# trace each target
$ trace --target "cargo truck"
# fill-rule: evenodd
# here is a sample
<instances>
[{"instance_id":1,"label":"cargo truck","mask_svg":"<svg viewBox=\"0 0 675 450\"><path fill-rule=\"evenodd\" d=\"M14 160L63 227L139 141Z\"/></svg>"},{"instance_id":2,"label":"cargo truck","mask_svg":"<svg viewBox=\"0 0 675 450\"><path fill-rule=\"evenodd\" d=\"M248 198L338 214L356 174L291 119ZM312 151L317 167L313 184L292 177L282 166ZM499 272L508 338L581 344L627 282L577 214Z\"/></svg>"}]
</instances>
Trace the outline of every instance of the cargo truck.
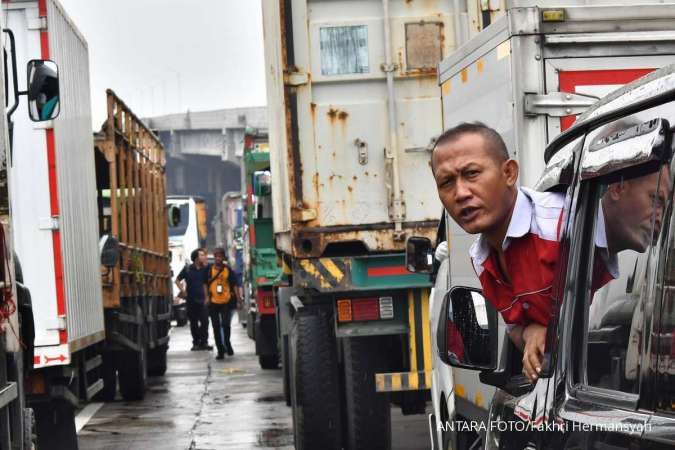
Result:
<instances>
[{"instance_id":1,"label":"cargo truck","mask_svg":"<svg viewBox=\"0 0 675 450\"><path fill-rule=\"evenodd\" d=\"M279 357L276 323L276 308L274 302L274 285L283 273L277 261L272 224L272 174L270 170L270 152L267 133L247 127L244 139L244 179L241 184L247 195L243 204L245 211L245 263L243 276L244 306L247 312L247 333L255 342L256 354L262 369L274 369L278 367Z\"/></svg>"},{"instance_id":2,"label":"cargo truck","mask_svg":"<svg viewBox=\"0 0 675 450\"><path fill-rule=\"evenodd\" d=\"M436 81L437 65L454 47L454 21L451 15L451 2L395 0L353 2L349 1L276 0L262 2L264 30L275 246L291 268L292 286L278 290L279 338L284 381L292 406L296 449L383 448L391 447L390 402L400 406L404 414L424 413L431 385L431 334L427 326L430 283L428 276L407 273L404 263L405 239L409 235L435 236L441 211L428 163L433 137L442 132L441 94Z\"/></svg>"},{"instance_id":3,"label":"cargo truck","mask_svg":"<svg viewBox=\"0 0 675 450\"><path fill-rule=\"evenodd\" d=\"M44 74L58 89L58 93L28 98L28 102L19 102L14 105L13 141L17 144L9 170L14 247L23 267L23 279L32 296L35 330L33 368L26 376L27 402L35 411L39 448L77 448L74 415L75 408L93 397L103 386L101 375L101 350L105 334L100 276L96 205L96 188L91 121L88 48L85 40L56 0L2 2L3 16L7 27L13 31L15 62L12 66L13 74L33 59L50 59L59 67L59 76ZM17 96L31 89L20 76L14 92ZM27 118L41 119L50 116L49 110L58 111L58 117L37 123Z\"/></svg>"},{"instance_id":4,"label":"cargo truck","mask_svg":"<svg viewBox=\"0 0 675 450\"><path fill-rule=\"evenodd\" d=\"M172 283L170 263L165 186L165 152L160 141L112 90L107 90L107 120L95 139L96 187L98 204L99 234L103 251L101 277L106 336L103 351L103 399L109 401L115 398L118 377L120 393L125 400L141 400L145 396L147 375L160 376L166 372L172 301Z\"/></svg>"},{"instance_id":5,"label":"cargo truck","mask_svg":"<svg viewBox=\"0 0 675 450\"><path fill-rule=\"evenodd\" d=\"M675 60L675 3L621 2L616 6L568 1L530 3L510 1L500 3L469 2L466 8L457 10L455 16L462 23L456 29L459 48L440 63L438 77L443 100L443 128L447 129L462 122L481 121L494 128L503 136L512 157L520 163L520 185L534 187L544 168L544 149L549 142L572 125L576 117L612 90ZM435 448L469 448L482 436L472 431L452 432L444 426L448 421L485 422L496 387L482 383L475 372L451 367L441 361L437 351L439 344L436 339L442 317L441 306L452 286L479 286L468 256L469 247L475 238L464 233L448 216L444 228L433 241L448 241L450 249L449 258L438 270L431 304L430 323L433 339L434 368L432 397L433 413L429 425ZM502 334L500 344L504 356L509 346Z\"/></svg>"}]
</instances>

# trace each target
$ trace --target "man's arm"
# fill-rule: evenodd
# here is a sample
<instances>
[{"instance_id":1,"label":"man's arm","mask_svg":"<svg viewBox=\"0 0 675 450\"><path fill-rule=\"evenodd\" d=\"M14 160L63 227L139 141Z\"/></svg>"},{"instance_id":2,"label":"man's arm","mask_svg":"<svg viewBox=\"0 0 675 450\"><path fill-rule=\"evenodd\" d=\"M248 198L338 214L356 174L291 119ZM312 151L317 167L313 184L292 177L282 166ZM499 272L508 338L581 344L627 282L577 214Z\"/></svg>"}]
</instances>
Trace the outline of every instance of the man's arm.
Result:
<instances>
[{"instance_id":1,"label":"man's arm","mask_svg":"<svg viewBox=\"0 0 675 450\"><path fill-rule=\"evenodd\" d=\"M530 382L534 383L537 379L540 372L544 354L546 338L547 327L536 323L532 323L526 326L517 326L509 331L509 335L515 346L523 352L523 372Z\"/></svg>"},{"instance_id":2,"label":"man's arm","mask_svg":"<svg viewBox=\"0 0 675 450\"><path fill-rule=\"evenodd\" d=\"M230 288L230 292L234 294L237 301L241 301L241 297L238 288L238 278L236 273L232 268L228 266L228 283Z\"/></svg>"},{"instance_id":3,"label":"man's arm","mask_svg":"<svg viewBox=\"0 0 675 450\"><path fill-rule=\"evenodd\" d=\"M176 278L175 280L175 284L181 292L182 291L184 290L184 285L183 281L184 281L187 275L186 269L186 265L180 272Z\"/></svg>"}]
</instances>

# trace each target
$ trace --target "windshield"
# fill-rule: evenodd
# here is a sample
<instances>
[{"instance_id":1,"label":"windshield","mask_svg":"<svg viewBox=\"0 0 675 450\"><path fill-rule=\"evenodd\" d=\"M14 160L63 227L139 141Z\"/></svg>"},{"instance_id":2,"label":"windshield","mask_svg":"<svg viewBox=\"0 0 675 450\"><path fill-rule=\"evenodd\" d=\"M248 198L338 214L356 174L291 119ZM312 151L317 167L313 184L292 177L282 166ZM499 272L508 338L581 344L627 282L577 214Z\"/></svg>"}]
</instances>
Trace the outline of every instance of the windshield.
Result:
<instances>
[{"instance_id":1,"label":"windshield","mask_svg":"<svg viewBox=\"0 0 675 450\"><path fill-rule=\"evenodd\" d=\"M176 225L177 226L169 226L169 237L181 236L186 233L189 221L189 206L188 202L183 204L177 205L180 209L180 219Z\"/></svg>"}]
</instances>

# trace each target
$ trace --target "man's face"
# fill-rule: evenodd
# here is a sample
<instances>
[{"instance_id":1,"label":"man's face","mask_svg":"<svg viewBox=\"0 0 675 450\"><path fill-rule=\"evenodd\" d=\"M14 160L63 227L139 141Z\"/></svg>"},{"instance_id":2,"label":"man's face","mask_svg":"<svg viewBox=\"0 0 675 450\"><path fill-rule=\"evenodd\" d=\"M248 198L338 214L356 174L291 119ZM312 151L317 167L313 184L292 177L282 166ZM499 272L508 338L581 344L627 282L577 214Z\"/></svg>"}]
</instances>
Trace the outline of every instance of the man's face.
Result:
<instances>
[{"instance_id":1,"label":"man's face","mask_svg":"<svg viewBox=\"0 0 675 450\"><path fill-rule=\"evenodd\" d=\"M503 227L512 206L510 200L519 170L515 161L500 162L497 156L490 150L482 136L474 133L467 133L454 140L440 145L433 151L434 175L440 200L450 215L463 230L471 234L489 232Z\"/></svg>"},{"instance_id":2,"label":"man's face","mask_svg":"<svg viewBox=\"0 0 675 450\"><path fill-rule=\"evenodd\" d=\"M200 251L198 252L198 256L199 264L203 266L204 266L208 264L208 258L206 252L202 251Z\"/></svg>"},{"instance_id":3,"label":"man's face","mask_svg":"<svg viewBox=\"0 0 675 450\"><path fill-rule=\"evenodd\" d=\"M217 265L222 265L222 264L224 260L224 255L220 253L214 253L214 260Z\"/></svg>"},{"instance_id":4,"label":"man's face","mask_svg":"<svg viewBox=\"0 0 675 450\"><path fill-rule=\"evenodd\" d=\"M628 249L642 253L658 239L663 217L664 208L670 195L670 178L668 169L665 165L661 171L623 182L623 186L619 183L615 183L609 186L607 195L610 195L615 204L617 213L620 217L606 217L608 232L608 244L617 252ZM617 242L611 242L612 237Z\"/></svg>"}]
</instances>

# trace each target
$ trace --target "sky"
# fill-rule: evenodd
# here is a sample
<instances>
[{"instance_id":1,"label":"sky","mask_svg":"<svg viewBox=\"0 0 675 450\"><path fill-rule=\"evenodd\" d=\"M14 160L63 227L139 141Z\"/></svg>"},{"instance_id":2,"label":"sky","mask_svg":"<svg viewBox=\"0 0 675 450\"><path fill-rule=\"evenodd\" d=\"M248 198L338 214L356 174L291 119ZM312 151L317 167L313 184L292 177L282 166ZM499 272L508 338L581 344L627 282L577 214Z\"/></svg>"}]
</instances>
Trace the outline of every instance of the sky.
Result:
<instances>
[{"instance_id":1,"label":"sky","mask_svg":"<svg viewBox=\"0 0 675 450\"><path fill-rule=\"evenodd\" d=\"M105 89L112 88L138 116L145 117L179 112L266 105L265 90L261 1L257 0L59 0L64 8L86 39L89 47L93 119L94 129L99 129L106 116Z\"/></svg>"}]
</instances>

